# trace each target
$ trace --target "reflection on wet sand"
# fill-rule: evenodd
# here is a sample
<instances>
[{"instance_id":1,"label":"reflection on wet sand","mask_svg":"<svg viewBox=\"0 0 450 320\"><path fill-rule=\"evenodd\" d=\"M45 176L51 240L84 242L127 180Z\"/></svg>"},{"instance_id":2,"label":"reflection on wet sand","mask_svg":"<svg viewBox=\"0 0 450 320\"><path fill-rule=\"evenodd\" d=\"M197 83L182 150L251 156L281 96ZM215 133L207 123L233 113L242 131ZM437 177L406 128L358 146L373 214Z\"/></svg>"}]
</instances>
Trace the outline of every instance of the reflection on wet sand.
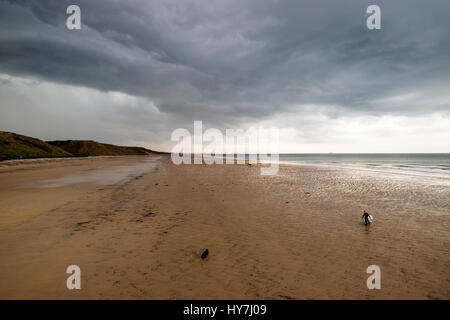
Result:
<instances>
[{"instance_id":1,"label":"reflection on wet sand","mask_svg":"<svg viewBox=\"0 0 450 320\"><path fill-rule=\"evenodd\" d=\"M31 184L23 185L21 187L55 188L80 183L94 183L103 186L119 184L123 184L144 174L155 168L157 159L153 159L126 165L102 167L100 168L90 169L69 174L53 179L47 179L38 181Z\"/></svg>"}]
</instances>

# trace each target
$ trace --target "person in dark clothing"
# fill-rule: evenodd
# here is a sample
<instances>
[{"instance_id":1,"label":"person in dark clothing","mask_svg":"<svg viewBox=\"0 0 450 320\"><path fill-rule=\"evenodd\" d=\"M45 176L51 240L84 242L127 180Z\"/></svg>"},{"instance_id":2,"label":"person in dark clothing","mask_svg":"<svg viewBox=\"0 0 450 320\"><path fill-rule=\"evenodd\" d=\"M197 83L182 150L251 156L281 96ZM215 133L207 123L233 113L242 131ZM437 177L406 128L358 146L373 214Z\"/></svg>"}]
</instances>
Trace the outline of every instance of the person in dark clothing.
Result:
<instances>
[{"instance_id":1,"label":"person in dark clothing","mask_svg":"<svg viewBox=\"0 0 450 320\"><path fill-rule=\"evenodd\" d=\"M369 213L364 210L364 212L362 216L362 220L363 218L366 226L370 225Z\"/></svg>"}]
</instances>

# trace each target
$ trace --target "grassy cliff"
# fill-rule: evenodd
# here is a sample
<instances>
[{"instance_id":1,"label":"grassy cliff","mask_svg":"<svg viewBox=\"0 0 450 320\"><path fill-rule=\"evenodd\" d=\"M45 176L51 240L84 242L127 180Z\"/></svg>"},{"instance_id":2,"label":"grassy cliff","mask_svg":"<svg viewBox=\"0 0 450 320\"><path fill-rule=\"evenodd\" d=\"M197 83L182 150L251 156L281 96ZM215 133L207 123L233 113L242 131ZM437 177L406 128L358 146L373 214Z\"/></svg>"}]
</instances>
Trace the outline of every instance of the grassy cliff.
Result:
<instances>
[{"instance_id":1,"label":"grassy cliff","mask_svg":"<svg viewBox=\"0 0 450 320\"><path fill-rule=\"evenodd\" d=\"M34 138L13 133L0 131L0 160L34 158L63 157L105 156L128 155L146 155L154 153L160 153L140 147L136 147L118 146L109 144L105 144L89 140L44 141Z\"/></svg>"},{"instance_id":2,"label":"grassy cliff","mask_svg":"<svg viewBox=\"0 0 450 320\"><path fill-rule=\"evenodd\" d=\"M70 157L72 154L56 146L51 145L41 140L9 132L4 132L0 131L0 160L12 159L29 158L54 157Z\"/></svg>"},{"instance_id":3,"label":"grassy cliff","mask_svg":"<svg viewBox=\"0 0 450 320\"><path fill-rule=\"evenodd\" d=\"M94 156L117 155L144 155L151 154L153 150L149 150L141 147L132 147L118 146L109 144L105 144L94 141L88 140L66 140L64 141L47 141L51 145L60 148L70 153L75 156Z\"/></svg>"}]
</instances>

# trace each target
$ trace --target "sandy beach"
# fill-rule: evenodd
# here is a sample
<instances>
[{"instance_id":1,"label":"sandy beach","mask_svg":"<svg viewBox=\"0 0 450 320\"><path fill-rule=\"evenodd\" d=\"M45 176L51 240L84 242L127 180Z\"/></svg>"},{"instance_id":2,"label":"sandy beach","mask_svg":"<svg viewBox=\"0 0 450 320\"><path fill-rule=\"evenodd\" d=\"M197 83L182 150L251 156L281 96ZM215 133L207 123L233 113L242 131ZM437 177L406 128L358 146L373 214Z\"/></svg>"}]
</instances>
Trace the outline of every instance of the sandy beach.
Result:
<instances>
[{"instance_id":1,"label":"sandy beach","mask_svg":"<svg viewBox=\"0 0 450 320\"><path fill-rule=\"evenodd\" d=\"M168 155L10 161L0 163L0 299L51 299L450 299L450 185L445 181L368 171L323 167L282 165L276 176L260 176L260 165L173 165ZM74 264L81 268L82 290L67 290L66 285L66 267ZM381 290L368 290L366 267L377 264L381 270ZM360 219L364 208L374 216L375 222L367 230ZM206 247L210 255L204 260L199 257Z\"/></svg>"}]
</instances>

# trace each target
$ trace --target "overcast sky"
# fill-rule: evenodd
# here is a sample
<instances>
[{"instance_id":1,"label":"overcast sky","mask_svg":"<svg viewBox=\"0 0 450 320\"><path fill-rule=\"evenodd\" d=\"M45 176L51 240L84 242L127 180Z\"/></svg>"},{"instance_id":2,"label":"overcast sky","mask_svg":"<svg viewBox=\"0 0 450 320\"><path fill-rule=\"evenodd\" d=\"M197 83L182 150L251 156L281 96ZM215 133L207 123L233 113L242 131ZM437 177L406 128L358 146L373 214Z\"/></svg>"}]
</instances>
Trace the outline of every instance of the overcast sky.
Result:
<instances>
[{"instance_id":1,"label":"overcast sky","mask_svg":"<svg viewBox=\"0 0 450 320\"><path fill-rule=\"evenodd\" d=\"M0 1L0 130L15 132L47 140L60 139L88 139L119 144L138 145L169 151L172 145L170 135L175 128L192 129L194 120L202 120L206 128L246 128L259 126L280 128L280 152L450 152L450 0L415 1L317 0L220 0L191 1L187 0L72 0ZM381 7L381 30L369 30L366 26L366 9L372 3ZM71 3L81 7L81 30L68 30L66 9Z\"/></svg>"}]
</instances>

